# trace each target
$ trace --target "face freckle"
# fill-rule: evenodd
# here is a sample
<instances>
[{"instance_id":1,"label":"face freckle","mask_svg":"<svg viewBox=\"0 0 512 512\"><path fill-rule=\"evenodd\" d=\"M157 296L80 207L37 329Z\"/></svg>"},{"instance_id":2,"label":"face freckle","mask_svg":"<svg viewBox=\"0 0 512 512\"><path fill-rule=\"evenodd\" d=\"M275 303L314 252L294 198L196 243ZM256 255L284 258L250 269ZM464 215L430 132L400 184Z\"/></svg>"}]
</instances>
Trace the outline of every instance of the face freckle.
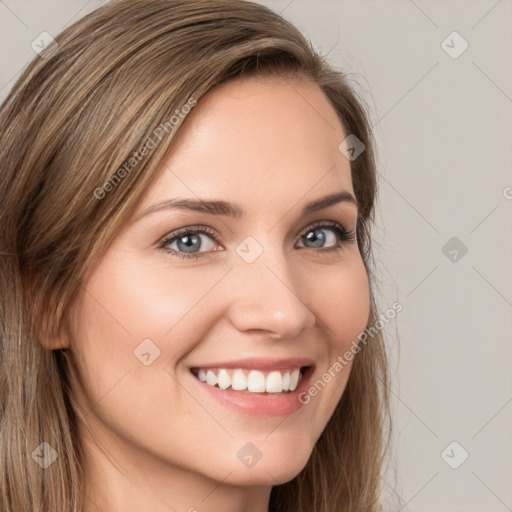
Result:
<instances>
[{"instance_id":1,"label":"face freckle","mask_svg":"<svg viewBox=\"0 0 512 512\"><path fill-rule=\"evenodd\" d=\"M164 464L169 474L188 472L221 482L229 474L228 483L273 485L292 478L304 467L315 443L327 423L346 386L352 365L345 366L308 404L300 404L296 393L321 378L366 327L369 313L369 291L367 275L356 241L344 241L332 224L348 232L356 228L357 204L347 198L355 197L349 161L337 148L347 135L322 91L311 82L256 78L227 82L205 95L187 117L158 174L133 214L94 270L77 305L80 313L69 347L80 362L80 379L73 387L95 433L110 449L110 455L134 474ZM162 208L141 216L146 209L172 199L219 201L242 206L243 216L216 215L184 208ZM297 366L300 371L296 390L290 392L235 390L233 384L261 385L274 389L289 385ZM303 215L302 210L309 203L341 191L345 199ZM185 227L190 227L189 237L160 248L159 241ZM177 252L199 246L201 256L182 259ZM252 468L245 465L243 447L259 460ZM217 387L201 380L209 371L216 376ZM90 438L87 447L99 457ZM310 243L300 237L304 232L310 233ZM193 231L198 227L207 227L209 231Z\"/></svg>"}]
</instances>

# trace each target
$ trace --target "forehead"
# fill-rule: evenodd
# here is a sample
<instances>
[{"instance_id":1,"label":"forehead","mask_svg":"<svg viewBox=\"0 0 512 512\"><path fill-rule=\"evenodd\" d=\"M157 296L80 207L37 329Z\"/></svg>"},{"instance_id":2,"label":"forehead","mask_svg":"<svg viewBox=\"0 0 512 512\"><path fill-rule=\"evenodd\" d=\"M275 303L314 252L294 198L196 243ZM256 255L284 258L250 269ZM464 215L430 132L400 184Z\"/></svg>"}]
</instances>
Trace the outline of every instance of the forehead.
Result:
<instances>
[{"instance_id":1,"label":"forehead","mask_svg":"<svg viewBox=\"0 0 512 512\"><path fill-rule=\"evenodd\" d=\"M302 197L307 196L304 201L342 189L353 193L349 162L337 148L346 135L343 126L323 92L313 82L271 77L250 77L221 84L203 97L187 116L167 155L158 175L146 195L141 208L152 202L172 197L217 198L239 202L283 201L296 202Z\"/></svg>"}]
</instances>

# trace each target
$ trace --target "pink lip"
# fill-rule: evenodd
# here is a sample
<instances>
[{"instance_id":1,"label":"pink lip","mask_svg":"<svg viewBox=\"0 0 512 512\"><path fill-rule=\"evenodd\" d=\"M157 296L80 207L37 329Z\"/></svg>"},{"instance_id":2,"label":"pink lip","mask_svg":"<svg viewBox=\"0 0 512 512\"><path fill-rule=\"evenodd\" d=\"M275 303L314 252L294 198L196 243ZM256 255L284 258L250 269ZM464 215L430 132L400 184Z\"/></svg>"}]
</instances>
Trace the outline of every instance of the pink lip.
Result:
<instances>
[{"instance_id":1,"label":"pink lip","mask_svg":"<svg viewBox=\"0 0 512 512\"><path fill-rule=\"evenodd\" d=\"M314 365L314 361L306 358L287 358L279 359L257 358L248 358L244 359L217 362L194 366L194 368L199 369L229 368L234 369L242 368L243 369L253 369L262 371L283 370L291 370L302 367Z\"/></svg>"},{"instance_id":2,"label":"pink lip","mask_svg":"<svg viewBox=\"0 0 512 512\"><path fill-rule=\"evenodd\" d=\"M289 359L269 362L269 359L263 365L261 359L251 367L260 370L284 369L308 366L304 371L303 375L296 389L291 392L275 393L251 393L247 391L238 391L230 389L222 390L220 388L211 386L193 377L200 390L221 404L243 414L255 416L286 416L298 410L304 405L299 399L300 394L308 388L314 369L310 360ZM225 362L207 366L209 368L249 368L248 364L249 360L232 361L233 367ZM306 361L308 365L300 363ZM283 368L283 361L286 362ZM199 368L208 368L202 366Z\"/></svg>"}]
</instances>

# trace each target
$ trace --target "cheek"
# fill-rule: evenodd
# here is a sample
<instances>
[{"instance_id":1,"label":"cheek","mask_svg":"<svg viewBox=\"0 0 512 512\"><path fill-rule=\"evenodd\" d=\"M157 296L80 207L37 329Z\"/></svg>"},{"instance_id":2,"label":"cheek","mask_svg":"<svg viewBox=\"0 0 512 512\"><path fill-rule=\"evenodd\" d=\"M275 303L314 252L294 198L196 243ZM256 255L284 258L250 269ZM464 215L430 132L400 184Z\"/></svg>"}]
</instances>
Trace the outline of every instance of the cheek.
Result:
<instances>
[{"instance_id":1,"label":"cheek","mask_svg":"<svg viewBox=\"0 0 512 512\"><path fill-rule=\"evenodd\" d=\"M205 337L217 311L211 299L216 285L228 270L219 266L208 272L201 272L170 270L167 262L149 263L117 253L114 257L107 253L85 285L78 307L80 314L71 339L71 348L79 364L81 383L76 385L82 395L82 399L90 404L109 402L110 409L122 406L129 395L134 403L151 405L144 393L155 396L161 396L172 388L172 380L168 372ZM143 361L149 353L150 366L144 366Z\"/></svg>"},{"instance_id":2,"label":"cheek","mask_svg":"<svg viewBox=\"0 0 512 512\"><path fill-rule=\"evenodd\" d=\"M201 303L222 277L225 270L219 267L207 272L180 271L176 269L169 270L169 263L163 262L149 264L136 259L120 261L116 258L117 264L106 257L85 285L86 292L80 306L82 327L87 334L89 347L101 345L105 354L116 355L118 361L127 358L131 361L134 356L133 352L142 341L149 338L157 345L162 354L166 359L178 357L190 348L188 340L194 339L196 333L190 332L201 327L201 322L197 322L198 313L201 309Z\"/></svg>"},{"instance_id":3,"label":"cheek","mask_svg":"<svg viewBox=\"0 0 512 512\"><path fill-rule=\"evenodd\" d=\"M167 422L165 430L170 432L176 419L162 415L163 408L172 403L173 407L180 410L180 416L185 423L190 415L204 415L204 411L198 409L179 388L170 374L177 363L205 337L217 312L212 299L215 286L228 270L219 266L208 272L170 270L168 263L143 263L117 254L115 258L107 254L86 284L77 306L80 312L73 330L71 348L77 360L80 380L74 386L81 405L87 410L94 406L95 415L113 430L122 430L127 437L137 438L136 432L152 431L156 439L161 424L148 422L147 418L160 417L162 422ZM146 367L137 356L142 354L141 345L150 353L151 364Z\"/></svg>"},{"instance_id":4,"label":"cheek","mask_svg":"<svg viewBox=\"0 0 512 512\"><path fill-rule=\"evenodd\" d=\"M345 262L334 271L332 267L315 272L315 293L310 293L311 305L315 308L314 312L317 318L317 324L324 334L325 346L318 368L317 380L312 381L304 398L315 410L315 422L311 432L312 442L316 442L340 400L349 379L355 356L354 349L359 342L358 336L366 329L370 310L369 280L361 258Z\"/></svg>"},{"instance_id":5,"label":"cheek","mask_svg":"<svg viewBox=\"0 0 512 512\"><path fill-rule=\"evenodd\" d=\"M332 268L316 271L316 292L311 294L312 302L317 318L322 321L326 339L329 341L331 364L338 355L343 353L366 327L370 310L369 282L363 261L359 258L347 262L334 272Z\"/></svg>"}]
</instances>

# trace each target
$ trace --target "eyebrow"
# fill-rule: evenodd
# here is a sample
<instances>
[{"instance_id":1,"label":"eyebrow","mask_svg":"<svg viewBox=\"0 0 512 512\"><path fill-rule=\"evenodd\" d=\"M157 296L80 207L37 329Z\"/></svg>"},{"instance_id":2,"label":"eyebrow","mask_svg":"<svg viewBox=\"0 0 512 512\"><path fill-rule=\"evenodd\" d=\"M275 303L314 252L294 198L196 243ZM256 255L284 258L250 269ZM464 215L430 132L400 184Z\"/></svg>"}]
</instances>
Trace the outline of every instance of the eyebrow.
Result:
<instances>
[{"instance_id":1,"label":"eyebrow","mask_svg":"<svg viewBox=\"0 0 512 512\"><path fill-rule=\"evenodd\" d=\"M173 209L181 209L195 211L215 215L229 216L237 219L244 217L245 213L241 205L220 200L204 200L187 198L183 199L173 198L151 206L144 210L135 220L138 220L143 217L157 211ZM302 211L302 215L306 215L341 202L351 203L358 207L357 201L351 193L345 190L337 192L315 200L306 204Z\"/></svg>"}]
</instances>

